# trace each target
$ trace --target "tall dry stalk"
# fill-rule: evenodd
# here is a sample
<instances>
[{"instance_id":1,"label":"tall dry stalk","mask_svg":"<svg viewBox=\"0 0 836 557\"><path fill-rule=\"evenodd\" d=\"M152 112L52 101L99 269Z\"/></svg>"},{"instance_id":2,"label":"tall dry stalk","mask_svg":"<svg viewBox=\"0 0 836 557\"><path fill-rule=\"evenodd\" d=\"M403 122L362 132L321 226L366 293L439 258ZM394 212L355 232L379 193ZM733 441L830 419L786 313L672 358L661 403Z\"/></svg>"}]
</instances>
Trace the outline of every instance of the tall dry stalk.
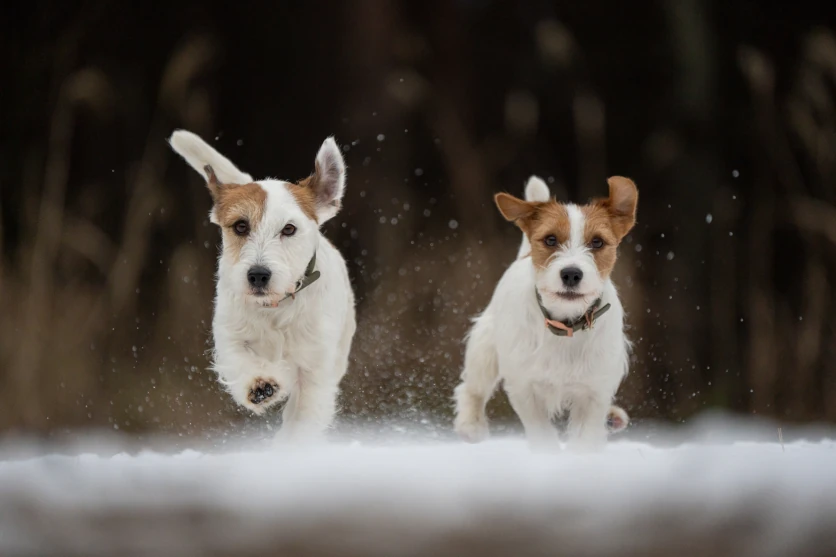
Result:
<instances>
[{"instance_id":1,"label":"tall dry stalk","mask_svg":"<svg viewBox=\"0 0 836 557\"><path fill-rule=\"evenodd\" d=\"M113 240L95 224L79 216L67 213L66 192L72 165L71 148L81 109L92 110L94 114L107 114L117 94L109 78L96 69L82 69L72 74L60 86L46 147L45 171L34 233L24 235L33 239L21 247L22 260L30 262L26 268L1 268L5 296L14 297L11 287L26 293L15 310L13 302L0 318L3 331L15 331L15 353L5 373L11 387L5 390L6 410L0 420L10 425L43 428L50 416L59 417L68 412L83 415L76 406L79 400L96 399L96 380L102 368L94 351L78 348L99 345L98 350L108 350L108 342L97 342L108 334L108 319L133 320L137 312L134 303L142 272L148 264L147 254L159 204L165 196L164 173L168 163L168 149L164 139L178 120L199 129L208 127L207 107L194 102L194 82L208 67L215 55L211 44L206 38L194 38L174 54L161 82L157 111L148 134L146 147L128 186L131 193L120 243ZM91 296L79 290L76 281L59 281L58 261L66 257L79 257L92 263L106 278L106 286ZM84 392L82 399L47 396L55 390L72 390L67 384L76 386ZM74 355L70 366L59 358ZM22 316L20 328L11 324Z\"/></svg>"}]
</instances>

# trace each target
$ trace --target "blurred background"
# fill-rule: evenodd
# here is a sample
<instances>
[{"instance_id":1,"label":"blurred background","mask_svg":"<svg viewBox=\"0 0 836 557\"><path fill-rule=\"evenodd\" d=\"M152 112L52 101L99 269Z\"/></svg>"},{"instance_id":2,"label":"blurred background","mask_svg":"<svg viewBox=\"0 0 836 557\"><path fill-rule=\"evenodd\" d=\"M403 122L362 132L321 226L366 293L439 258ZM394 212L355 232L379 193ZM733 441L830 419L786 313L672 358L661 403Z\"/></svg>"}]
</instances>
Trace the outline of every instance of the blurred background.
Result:
<instances>
[{"instance_id":1,"label":"blurred background","mask_svg":"<svg viewBox=\"0 0 836 557\"><path fill-rule=\"evenodd\" d=\"M209 436L266 424L237 409L206 368L219 231L206 220L211 201L202 180L170 150L165 140L176 127L195 130L250 174L297 180L310 174L320 142L333 133L344 151L350 174L343 212L324 229L346 257L358 301L358 330L341 400L342 424L400 420L441 430L453 419L450 398L459 374L468 319L484 308L499 277L515 255L521 235L493 208L492 193L503 190L519 195L529 174L540 174L562 201L606 195L608 175L629 175L640 189L639 223L621 247L616 273L636 350L618 398L636 420L681 422L708 408L772 417L786 423L836 420L836 298L830 285L836 277L836 12L821 1L687 0L624 3L464 0L321 2L134 2L68 1L5 2L0 20L0 352L0 430L5 435L62 435L95 427L136 435ZM515 422L503 395L488 406L494 420Z\"/></svg>"}]
</instances>

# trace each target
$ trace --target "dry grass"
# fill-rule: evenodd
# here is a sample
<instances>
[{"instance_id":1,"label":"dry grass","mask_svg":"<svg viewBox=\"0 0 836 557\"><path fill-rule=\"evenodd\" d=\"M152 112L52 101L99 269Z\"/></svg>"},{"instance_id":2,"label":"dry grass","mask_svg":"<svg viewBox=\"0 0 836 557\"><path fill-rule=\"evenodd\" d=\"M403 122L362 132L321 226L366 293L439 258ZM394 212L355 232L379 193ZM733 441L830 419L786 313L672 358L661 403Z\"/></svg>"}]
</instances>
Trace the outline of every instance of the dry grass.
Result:
<instances>
[{"instance_id":1,"label":"dry grass","mask_svg":"<svg viewBox=\"0 0 836 557\"><path fill-rule=\"evenodd\" d=\"M156 99L136 162L120 160L119 178L106 182L79 169L79 155L88 156L91 128L101 135L91 142L137 142L137 126L119 124L130 116L115 108L127 91L115 77L93 67L70 71L56 64L48 138L25 149L17 239L1 238L0 284L0 430L53 431L84 426L191 433L208 431L242 419L205 370L217 236L201 214L208 202L201 189L185 185L164 140L175 126L211 134L213 103L204 82L218 58L214 43L198 36L181 44L156 83ZM621 395L634 416L684 417L710 404L797 419L836 418L836 331L829 321L836 307L832 291L836 234L836 41L831 33L818 30L809 36L789 96L778 98L775 72L766 56L751 48L740 49L739 66L751 92L753 189L745 204L731 201L731 182L710 183L714 221L709 232L689 234L675 261L650 260L633 248L640 243L650 247L667 213L647 197L633 241L622 250L618 275L637 347L633 370ZM428 218L405 210L396 229L378 227L356 198L346 200L369 254L350 263L360 300L359 329L342 400L346 415L408 417L426 412L449 417L468 318L484 307L518 240L516 231L500 227L488 200L494 191L511 189L501 178L521 156L542 147L536 134L545 92L516 88L505 97L501 130L478 134L468 119L467 59L452 55L438 76L420 71L431 47L457 53L457 29L438 28L430 38L405 27L395 12L382 5L371 14L359 9L347 35L348 65L366 84L347 96L344 109L358 135L374 138L381 126L403 129L418 121L435 134L451 202ZM548 20L537 26L537 54L545 71L567 72L568 108L574 119L581 197L596 194L607 173L607 107L569 30ZM662 127L650 134L643 157L648 182L663 182L664 170L684 159L685 138ZM389 181L386 188L359 186L373 207L427 202L418 185ZM707 306L694 319L688 294L669 300L669 288L655 285L690 274L705 284ZM777 284L774 270L787 262L787 249L801 255L790 293ZM415 164L404 146L388 149L394 175L412 176ZM352 184L383 182L386 170L352 168ZM703 250L709 265L696 271L688 258L690 248ZM501 398L491 409L496 415L512 414ZM331 229L328 236L346 239L348 232ZM553 186L562 198L569 189L559 182ZM449 228L447 214L458 219L459 229ZM707 100L691 99L695 106L708 106ZM368 116L382 106L379 119Z\"/></svg>"}]
</instances>

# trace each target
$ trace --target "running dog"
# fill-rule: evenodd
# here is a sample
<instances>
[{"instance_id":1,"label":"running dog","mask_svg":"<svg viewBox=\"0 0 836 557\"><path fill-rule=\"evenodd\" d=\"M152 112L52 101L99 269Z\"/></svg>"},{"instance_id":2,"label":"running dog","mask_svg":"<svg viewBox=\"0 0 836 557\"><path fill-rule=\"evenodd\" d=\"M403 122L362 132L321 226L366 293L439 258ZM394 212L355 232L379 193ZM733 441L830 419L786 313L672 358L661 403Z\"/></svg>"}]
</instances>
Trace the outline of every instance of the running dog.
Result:
<instances>
[{"instance_id":1,"label":"running dog","mask_svg":"<svg viewBox=\"0 0 836 557\"><path fill-rule=\"evenodd\" d=\"M611 403L620 383L627 371L629 343L624 333L624 312L610 276L616 262L618 244L634 226L639 192L631 179L616 176L609 179L609 196L584 205L562 204L552 199L546 183L534 176L527 182L525 200L501 192L495 196L496 205L504 218L516 224L524 233L517 260L504 273L486 310L475 319L467 339L464 369L455 394L456 412L455 429L465 441L476 442L487 439L489 428L484 408L500 380L524 427L531 448L539 449L559 448L557 429L552 425L552 418L568 410L568 446L583 450L599 448L606 442L607 430L618 431L627 426L628 415Z\"/></svg>"},{"instance_id":2,"label":"running dog","mask_svg":"<svg viewBox=\"0 0 836 557\"><path fill-rule=\"evenodd\" d=\"M351 343L356 328L354 300L345 261L337 249L320 233L320 227L339 212L345 187L346 173L343 157L333 138L326 139L316 156L314 174L296 183L272 179L254 180L194 133L178 129L170 138L170 146L205 179L213 202L209 220L221 228L222 246L219 258L213 324L213 370L237 403L260 415L278 402L287 401L283 411L283 425L278 437L290 440L308 439L320 436L332 423L339 384L346 371Z\"/></svg>"}]
</instances>

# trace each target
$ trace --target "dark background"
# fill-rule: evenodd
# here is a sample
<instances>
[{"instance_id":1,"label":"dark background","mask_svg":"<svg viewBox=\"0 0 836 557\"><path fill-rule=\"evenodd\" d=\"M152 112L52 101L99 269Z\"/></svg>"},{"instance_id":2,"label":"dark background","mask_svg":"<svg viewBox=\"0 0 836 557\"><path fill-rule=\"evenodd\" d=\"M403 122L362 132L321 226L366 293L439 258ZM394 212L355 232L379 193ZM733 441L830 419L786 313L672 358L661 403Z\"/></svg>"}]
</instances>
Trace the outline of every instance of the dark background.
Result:
<instances>
[{"instance_id":1,"label":"dark background","mask_svg":"<svg viewBox=\"0 0 836 557\"><path fill-rule=\"evenodd\" d=\"M836 421L836 304L830 284L836 276L836 10L832 3L800 1L512 2L486 1L200 2L7 2L0 9L0 251L0 429L7 434L57 434L96 426L140 433L198 435L260 423L234 407L206 369L218 232L206 219L211 201L200 178L170 151L165 140L176 127L196 131L253 176L300 179L310 173L321 140L333 133L344 150L350 174L343 212L324 229L346 257L358 300L358 330L341 401L343 421L393 419L443 424L450 419L468 319L485 306L500 275L513 258L521 235L493 207L492 194L502 189L519 195L529 174L542 175L561 199L582 200L605 193L607 175L630 175L640 187L639 224L622 246L616 274L636 348L630 371L619 395L633 418L682 421L709 407L773 417L785 422ZM501 396L489 405L494 418L512 415Z\"/></svg>"}]
</instances>

